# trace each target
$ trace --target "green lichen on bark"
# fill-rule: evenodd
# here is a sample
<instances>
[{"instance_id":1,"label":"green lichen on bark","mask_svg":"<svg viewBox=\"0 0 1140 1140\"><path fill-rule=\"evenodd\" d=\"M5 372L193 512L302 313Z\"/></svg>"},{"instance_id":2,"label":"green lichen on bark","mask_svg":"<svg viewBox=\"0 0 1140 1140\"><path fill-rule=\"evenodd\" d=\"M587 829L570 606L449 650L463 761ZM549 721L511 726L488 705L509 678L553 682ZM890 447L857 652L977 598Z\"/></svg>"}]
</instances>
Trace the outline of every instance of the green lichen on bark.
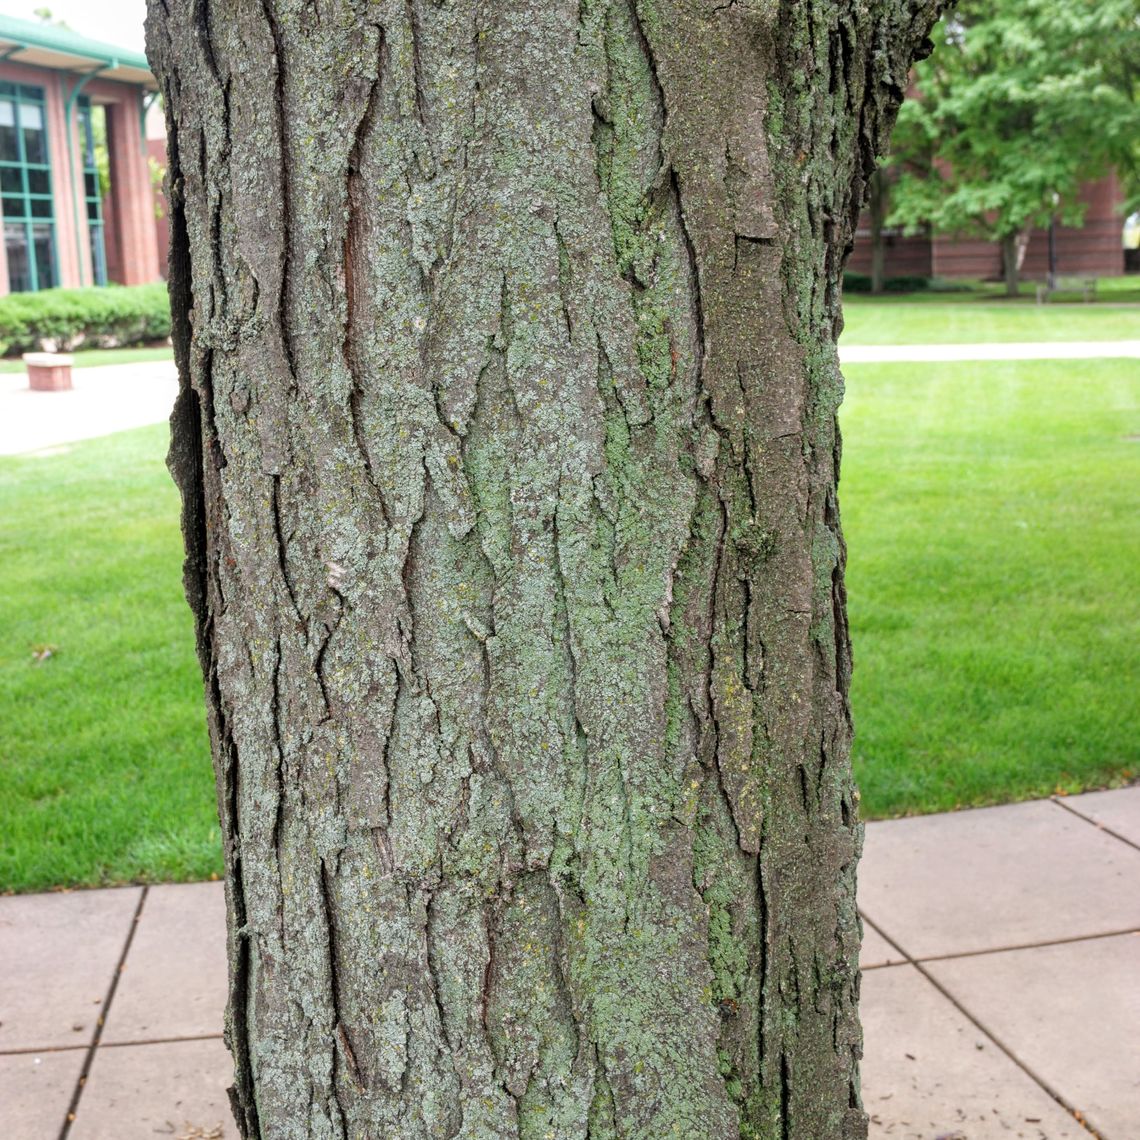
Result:
<instances>
[{"instance_id":1,"label":"green lichen on bark","mask_svg":"<svg viewBox=\"0 0 1140 1140\"><path fill-rule=\"evenodd\" d=\"M572 1140L738 1137L809 1140L860 1136L854 864L860 840L848 762L847 653L837 509L837 281L862 183L935 5L597 0L489 5L470 0L152 0L148 47L164 87L171 145L172 295L182 389L170 461L184 493L188 592L198 618L227 862L231 980L226 1036L235 1058L234 1111L244 1137Z\"/></svg>"}]
</instances>

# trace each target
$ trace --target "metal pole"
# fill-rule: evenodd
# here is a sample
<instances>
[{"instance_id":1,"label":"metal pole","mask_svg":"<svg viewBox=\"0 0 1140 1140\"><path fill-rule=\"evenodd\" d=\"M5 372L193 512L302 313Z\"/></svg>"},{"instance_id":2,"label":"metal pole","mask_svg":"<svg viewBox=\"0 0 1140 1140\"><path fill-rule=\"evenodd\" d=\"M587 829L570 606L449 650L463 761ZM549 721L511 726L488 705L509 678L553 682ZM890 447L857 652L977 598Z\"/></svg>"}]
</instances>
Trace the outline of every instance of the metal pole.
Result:
<instances>
[{"instance_id":1,"label":"metal pole","mask_svg":"<svg viewBox=\"0 0 1140 1140\"><path fill-rule=\"evenodd\" d=\"M140 136L145 158L146 153L147 137L146 130L146 121L148 116L148 112L161 93L155 90L148 95L143 96L140 107Z\"/></svg>"},{"instance_id":2,"label":"metal pole","mask_svg":"<svg viewBox=\"0 0 1140 1140\"><path fill-rule=\"evenodd\" d=\"M1052 198L1053 212L1051 213L1048 234L1048 282L1050 290L1055 288L1057 263L1056 248L1056 211L1059 201L1059 197L1054 191Z\"/></svg>"}]
</instances>

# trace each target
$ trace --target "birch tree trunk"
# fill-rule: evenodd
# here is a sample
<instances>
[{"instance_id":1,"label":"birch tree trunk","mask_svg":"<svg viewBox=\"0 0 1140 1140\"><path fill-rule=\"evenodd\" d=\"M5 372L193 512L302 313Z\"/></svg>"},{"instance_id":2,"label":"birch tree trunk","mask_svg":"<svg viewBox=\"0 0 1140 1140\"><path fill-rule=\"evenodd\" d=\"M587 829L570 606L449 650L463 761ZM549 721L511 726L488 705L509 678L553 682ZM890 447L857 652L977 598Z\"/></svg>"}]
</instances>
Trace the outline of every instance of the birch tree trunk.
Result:
<instances>
[{"instance_id":1,"label":"birch tree trunk","mask_svg":"<svg viewBox=\"0 0 1140 1140\"><path fill-rule=\"evenodd\" d=\"M838 511L839 281L866 183L941 0L514 0L151 0L147 41L165 98L170 155L171 291L181 388L170 462L183 493L187 592L198 619L227 866L231 984L226 1033L235 1061L234 1111L243 1137L579 1140L861 1137L855 869L861 832L849 765L848 652Z\"/></svg>"}]
</instances>

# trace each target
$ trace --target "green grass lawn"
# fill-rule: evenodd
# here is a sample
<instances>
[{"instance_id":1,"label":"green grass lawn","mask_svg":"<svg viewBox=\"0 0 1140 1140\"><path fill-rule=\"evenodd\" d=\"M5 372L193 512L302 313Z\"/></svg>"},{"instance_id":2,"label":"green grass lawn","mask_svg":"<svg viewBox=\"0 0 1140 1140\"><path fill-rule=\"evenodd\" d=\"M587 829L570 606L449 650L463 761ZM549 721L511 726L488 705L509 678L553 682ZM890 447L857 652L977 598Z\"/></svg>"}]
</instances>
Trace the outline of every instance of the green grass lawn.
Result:
<instances>
[{"instance_id":1,"label":"green grass lawn","mask_svg":"<svg viewBox=\"0 0 1140 1140\"><path fill-rule=\"evenodd\" d=\"M84 443L47 458L0 458L0 839L0 890L35 890L57 885L206 877L220 870L219 841L191 616L181 594L177 494L164 467L167 427L160 425ZM49 646L52 655L37 664L33 656Z\"/></svg>"},{"instance_id":2,"label":"green grass lawn","mask_svg":"<svg viewBox=\"0 0 1140 1140\"><path fill-rule=\"evenodd\" d=\"M950 365L861 365L848 368L842 503L850 548L849 589L855 652L856 764L868 817L1010 800L1118 783L1140 770L1140 734L1135 695L1140 623L1138 489L1140 479L1140 370L1134 361L1097 361ZM213 793L190 616L181 595L177 496L163 467L167 428L156 426L80 444L46 457L0 460L0 891L137 880L204 878L220 870Z\"/></svg>"},{"instance_id":3,"label":"green grass lawn","mask_svg":"<svg viewBox=\"0 0 1140 1140\"><path fill-rule=\"evenodd\" d=\"M168 346L97 349L79 350L72 354L74 358L74 368L173 360L173 350ZM0 374L22 373L27 369L21 357L0 359Z\"/></svg>"},{"instance_id":4,"label":"green grass lawn","mask_svg":"<svg viewBox=\"0 0 1140 1140\"><path fill-rule=\"evenodd\" d=\"M1101 281L1096 302L1086 304L1078 298L1037 305L1031 285L1025 285L1019 299L1003 298L1000 286L977 285L961 292L948 293L927 291L877 297L854 293L844 296L845 329L840 343L853 345L1140 339L1140 277L1123 277Z\"/></svg>"},{"instance_id":5,"label":"green grass lawn","mask_svg":"<svg viewBox=\"0 0 1140 1140\"><path fill-rule=\"evenodd\" d=\"M865 365L847 367L848 395L841 417L845 438L841 499L850 552L848 584L855 664L852 700L856 719L855 763L868 815L881 816L1004 801L1119 783L1140 771L1140 713L1136 698L1140 637L1140 368L1133 360L945 365Z\"/></svg>"}]
</instances>

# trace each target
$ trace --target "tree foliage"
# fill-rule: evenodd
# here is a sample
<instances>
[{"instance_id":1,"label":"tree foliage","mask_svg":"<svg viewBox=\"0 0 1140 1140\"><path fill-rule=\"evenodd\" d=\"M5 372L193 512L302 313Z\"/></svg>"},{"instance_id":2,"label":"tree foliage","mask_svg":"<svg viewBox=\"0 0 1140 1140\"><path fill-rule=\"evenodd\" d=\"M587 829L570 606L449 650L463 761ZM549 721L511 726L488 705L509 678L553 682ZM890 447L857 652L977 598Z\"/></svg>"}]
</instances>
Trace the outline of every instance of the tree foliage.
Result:
<instances>
[{"instance_id":1,"label":"tree foliage","mask_svg":"<svg viewBox=\"0 0 1140 1140\"><path fill-rule=\"evenodd\" d=\"M891 221L913 231L923 225L1013 243L1052 219L1079 224L1084 210L1077 194L1081 183L1116 169L1135 193L1140 128L1140 0L963 0L935 29L936 52L914 70L917 97L904 104L894 138L895 181L891 193Z\"/></svg>"}]
</instances>

